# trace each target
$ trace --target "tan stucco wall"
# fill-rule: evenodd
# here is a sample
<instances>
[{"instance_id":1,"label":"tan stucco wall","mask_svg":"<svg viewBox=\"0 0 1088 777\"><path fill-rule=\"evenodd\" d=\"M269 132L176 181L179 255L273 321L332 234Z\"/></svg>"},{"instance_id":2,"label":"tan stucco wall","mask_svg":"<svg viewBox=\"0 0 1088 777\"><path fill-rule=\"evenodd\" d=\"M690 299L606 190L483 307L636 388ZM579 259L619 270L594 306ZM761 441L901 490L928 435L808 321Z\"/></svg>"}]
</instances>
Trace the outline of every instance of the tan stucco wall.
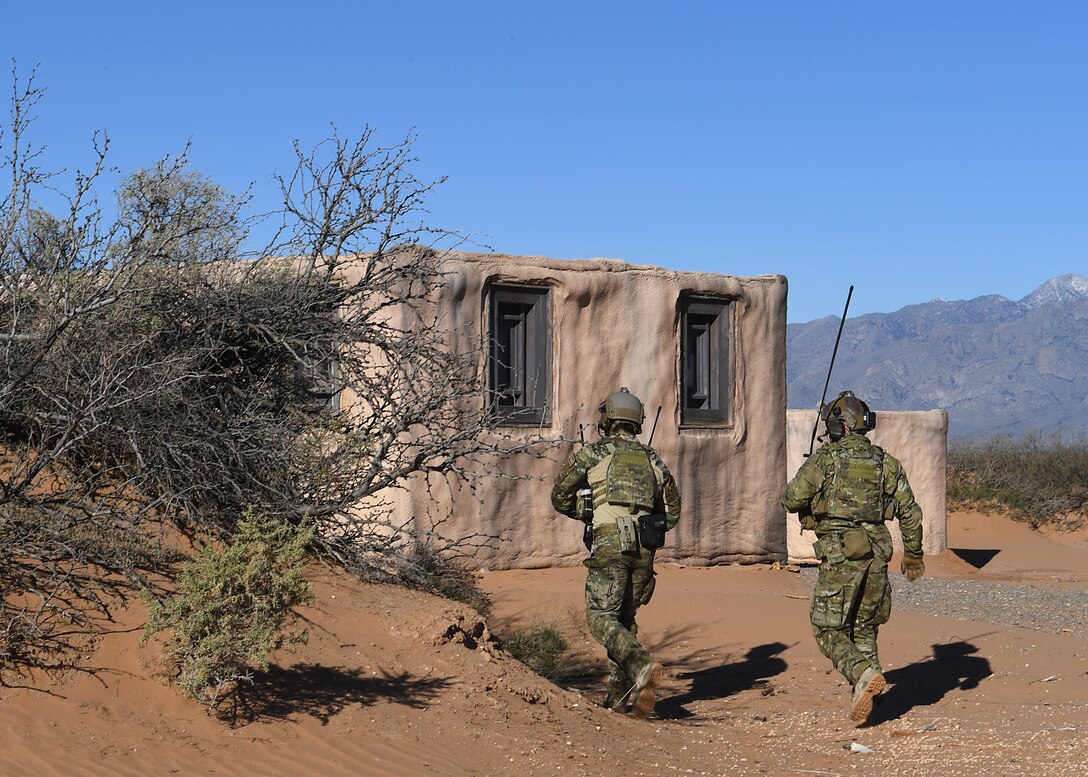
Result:
<instances>
[{"instance_id":1,"label":"tan stucco wall","mask_svg":"<svg viewBox=\"0 0 1088 777\"><path fill-rule=\"evenodd\" d=\"M946 477L947 443L947 414L944 410L921 411L882 411L876 407L878 427L866 436L897 458L903 465L917 502L923 511L923 551L928 554L939 553L947 547ZM816 410L787 410L787 482L797 471L808 453ZM790 560L815 561L812 545L815 538L813 531L801 532L795 515L790 515L785 522ZM889 524L896 550L903 550L897 521ZM821 423L819 433L824 433Z\"/></svg>"},{"instance_id":2,"label":"tan stucco wall","mask_svg":"<svg viewBox=\"0 0 1088 777\"><path fill-rule=\"evenodd\" d=\"M443 321L465 345L484 338L489 286L498 283L545 283L551 290L553 333L553 399L551 423L543 432L575 440L580 422L593 428L601 399L625 385L647 406L646 439L658 405L662 408L653 443L677 479L684 503L682 519L658 557L693 564L763 561L786 558L785 519L779 503L786 469L785 390L786 279L778 274L751 278L705 273L681 272L611 260L564 260L500 255L453 253L446 258L447 285L441 301ZM504 474L521 479L491 479L477 483L475 491L450 489L445 483L411 484L397 508L402 517L423 514L437 497L439 514L449 505L451 517L440 529L447 537L480 533L502 537L496 548L482 549L473 560L494 569L578 564L586 555L581 542L581 524L552 512L549 492L560 463L572 449L568 444L546 461L514 456L499 465ZM679 372L678 300L682 293L728 297L735 300L735 425L724 429L682 429L678 428Z\"/></svg>"}]
</instances>

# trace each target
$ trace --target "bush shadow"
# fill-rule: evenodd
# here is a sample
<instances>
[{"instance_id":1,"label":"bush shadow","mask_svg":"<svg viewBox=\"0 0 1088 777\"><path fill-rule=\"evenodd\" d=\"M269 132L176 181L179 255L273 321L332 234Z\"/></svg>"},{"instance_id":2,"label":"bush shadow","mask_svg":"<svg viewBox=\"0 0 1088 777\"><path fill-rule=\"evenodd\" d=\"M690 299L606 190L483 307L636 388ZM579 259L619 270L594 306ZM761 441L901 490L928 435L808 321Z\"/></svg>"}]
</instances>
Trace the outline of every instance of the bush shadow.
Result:
<instances>
[{"instance_id":1,"label":"bush shadow","mask_svg":"<svg viewBox=\"0 0 1088 777\"><path fill-rule=\"evenodd\" d=\"M351 705L367 705L383 699L418 709L424 708L453 683L449 678L415 677L410 672L390 673L383 671L376 675L369 675L360 669L348 669L310 664L297 664L288 668L274 667L253 673L252 682L241 685L226 704L216 710L216 716L234 726L243 725L267 719L284 720L299 716L311 716L324 724Z\"/></svg>"},{"instance_id":2,"label":"bush shadow","mask_svg":"<svg viewBox=\"0 0 1088 777\"><path fill-rule=\"evenodd\" d=\"M932 655L921 661L884 673L891 687L877 699L878 704L866 725L873 725L899 718L916 707L930 706L938 702L951 690L969 690L977 687L980 681L993 673L988 659L976 654L980 651L973 643L963 641L932 645Z\"/></svg>"},{"instance_id":3,"label":"bush shadow","mask_svg":"<svg viewBox=\"0 0 1088 777\"><path fill-rule=\"evenodd\" d=\"M785 671L788 666L787 662L779 656L788 646L780 641L752 647L740 661L717 665L676 675L676 680L690 680L691 684L687 692L662 699L655 708L656 715L662 719L684 719L696 716L684 706L694 702L724 698L746 690L762 687L763 696L775 692L768 679Z\"/></svg>"}]
</instances>

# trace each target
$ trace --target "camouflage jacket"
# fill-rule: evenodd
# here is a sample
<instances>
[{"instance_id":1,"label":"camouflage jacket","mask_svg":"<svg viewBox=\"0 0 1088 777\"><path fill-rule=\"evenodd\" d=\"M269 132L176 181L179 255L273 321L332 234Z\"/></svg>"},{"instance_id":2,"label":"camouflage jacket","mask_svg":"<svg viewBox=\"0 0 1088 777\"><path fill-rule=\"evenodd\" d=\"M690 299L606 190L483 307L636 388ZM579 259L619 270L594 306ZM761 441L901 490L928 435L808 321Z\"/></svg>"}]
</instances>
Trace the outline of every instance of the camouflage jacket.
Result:
<instances>
[{"instance_id":1,"label":"camouflage jacket","mask_svg":"<svg viewBox=\"0 0 1088 777\"><path fill-rule=\"evenodd\" d=\"M850 434L837 441L823 446L807 459L787 486L781 502L788 513L812 513L817 520L817 536L845 529L855 525L880 524L887 520L898 519L906 555L911 558L921 558L922 515L900 462L861 434Z\"/></svg>"},{"instance_id":2,"label":"camouflage jacket","mask_svg":"<svg viewBox=\"0 0 1088 777\"><path fill-rule=\"evenodd\" d=\"M593 489L594 522L617 510L634 513L641 510L666 513L669 530L675 526L680 517L681 501L678 488L669 470L654 449L639 442L634 435L621 430L583 447L571 455L558 474L551 493L552 506L558 512L572 518L578 518L577 490L589 487ZM626 467L612 465L624 462L633 463Z\"/></svg>"}]
</instances>

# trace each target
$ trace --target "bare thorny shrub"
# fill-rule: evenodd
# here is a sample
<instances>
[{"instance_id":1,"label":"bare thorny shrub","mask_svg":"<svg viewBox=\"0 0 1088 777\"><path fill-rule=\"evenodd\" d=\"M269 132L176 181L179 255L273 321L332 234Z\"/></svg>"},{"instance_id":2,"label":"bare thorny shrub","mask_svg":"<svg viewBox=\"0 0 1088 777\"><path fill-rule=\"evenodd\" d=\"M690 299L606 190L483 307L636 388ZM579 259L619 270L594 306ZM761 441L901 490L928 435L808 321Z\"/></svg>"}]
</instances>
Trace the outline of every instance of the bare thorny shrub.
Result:
<instances>
[{"instance_id":1,"label":"bare thorny shrub","mask_svg":"<svg viewBox=\"0 0 1088 777\"><path fill-rule=\"evenodd\" d=\"M1029 434L1019 438L1000 436L988 440L962 441L951 444L948 451L948 496L951 504L970 507L977 506L1007 511L1014 517L1036 527L1045 524L1063 525L1072 528L1082 525L1088 516L1088 440L1080 439L1068 441L1059 436Z\"/></svg>"},{"instance_id":2,"label":"bare thorny shrub","mask_svg":"<svg viewBox=\"0 0 1088 777\"><path fill-rule=\"evenodd\" d=\"M69 177L45 171L29 133L41 91L31 79L13 90L11 123L0 136L0 152L10 185L0 198L0 409L0 584L5 594L0 631L0 668L47 665L56 660L68 628L90 628L88 601L107 614L102 584L144 586L147 572L172 558L159 530L170 523L198 537L229 536L247 508L281 521L313 527L312 551L363 578L394 579L423 544L436 551L465 550L491 537L444 537L434 525L391 523L387 494L417 475L470 483L501 456L538 451L542 440L504 437L486 407L482 352L451 346L432 305L442 288L442 246L457 236L423 224L425 199L434 186L413 176L412 138L383 148L369 128L352 140L335 134L309 151L296 144L294 171L277 179L283 205L275 214L276 235L257 251L247 251L253 223L247 197L236 197L188 168L185 153L124 178L109 210L98 199L109 173L106 136L95 135L92 166Z\"/></svg>"}]
</instances>

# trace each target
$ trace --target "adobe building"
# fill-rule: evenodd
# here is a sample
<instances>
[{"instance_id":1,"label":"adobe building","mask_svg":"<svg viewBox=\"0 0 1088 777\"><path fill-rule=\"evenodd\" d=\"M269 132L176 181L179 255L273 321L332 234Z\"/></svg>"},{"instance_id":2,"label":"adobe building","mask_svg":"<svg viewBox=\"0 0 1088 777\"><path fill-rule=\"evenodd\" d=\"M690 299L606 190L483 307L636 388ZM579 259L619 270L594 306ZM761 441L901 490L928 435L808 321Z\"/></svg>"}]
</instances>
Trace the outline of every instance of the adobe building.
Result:
<instances>
[{"instance_id":1,"label":"adobe building","mask_svg":"<svg viewBox=\"0 0 1088 777\"><path fill-rule=\"evenodd\" d=\"M779 275L747 277L670 270L604 259L576 260L451 252L444 257L445 287L439 303L447 329L468 343L490 343L489 389L497 398L504 432L578 439L580 423L588 441L595 439L599 403L623 385L643 401L647 416L641 440L647 440L657 417L652 441L680 485L684 507L681 521L658 558L692 564L786 560L787 548L780 497L786 463L785 376L786 279ZM452 508L441 530L445 536L496 535L502 541L474 555L474 563L491 569L576 565L586 557L580 524L552 511L549 492L560 465L578 443L561 446L545 459L516 455L501 463L504 471L471 489L454 490L435 482L410 484L398 511L401 519L424 514L436 497Z\"/></svg>"},{"instance_id":2,"label":"adobe building","mask_svg":"<svg viewBox=\"0 0 1088 777\"><path fill-rule=\"evenodd\" d=\"M671 270L608 259L560 260L536 257L450 252L443 257L444 286L438 313L457 345L468 347L488 344L489 393L497 399L502 432L570 439L543 459L520 455L499 462L496 474L470 489L435 479L411 481L395 499L397 518L403 521L431 514L443 515L443 536L490 535L502 540L479 550L472 560L483 568L500 569L574 565L586 558L581 524L553 512L549 492L562 462L576 447L581 425L589 442L596 438L598 404L623 385L644 402L647 417L641 440L649 438L676 478L684 501L681 520L657 558L689 565L786 561L788 557L805 558L804 540L791 534L797 520L788 521L779 501L785 485L798 446L787 425L785 363L787 280L781 274L750 277ZM918 454L936 463L935 450ZM936 446L937 436L929 435L924 444ZM890 450L911 463L894 444ZM943 527L943 468L940 521Z\"/></svg>"}]
</instances>

